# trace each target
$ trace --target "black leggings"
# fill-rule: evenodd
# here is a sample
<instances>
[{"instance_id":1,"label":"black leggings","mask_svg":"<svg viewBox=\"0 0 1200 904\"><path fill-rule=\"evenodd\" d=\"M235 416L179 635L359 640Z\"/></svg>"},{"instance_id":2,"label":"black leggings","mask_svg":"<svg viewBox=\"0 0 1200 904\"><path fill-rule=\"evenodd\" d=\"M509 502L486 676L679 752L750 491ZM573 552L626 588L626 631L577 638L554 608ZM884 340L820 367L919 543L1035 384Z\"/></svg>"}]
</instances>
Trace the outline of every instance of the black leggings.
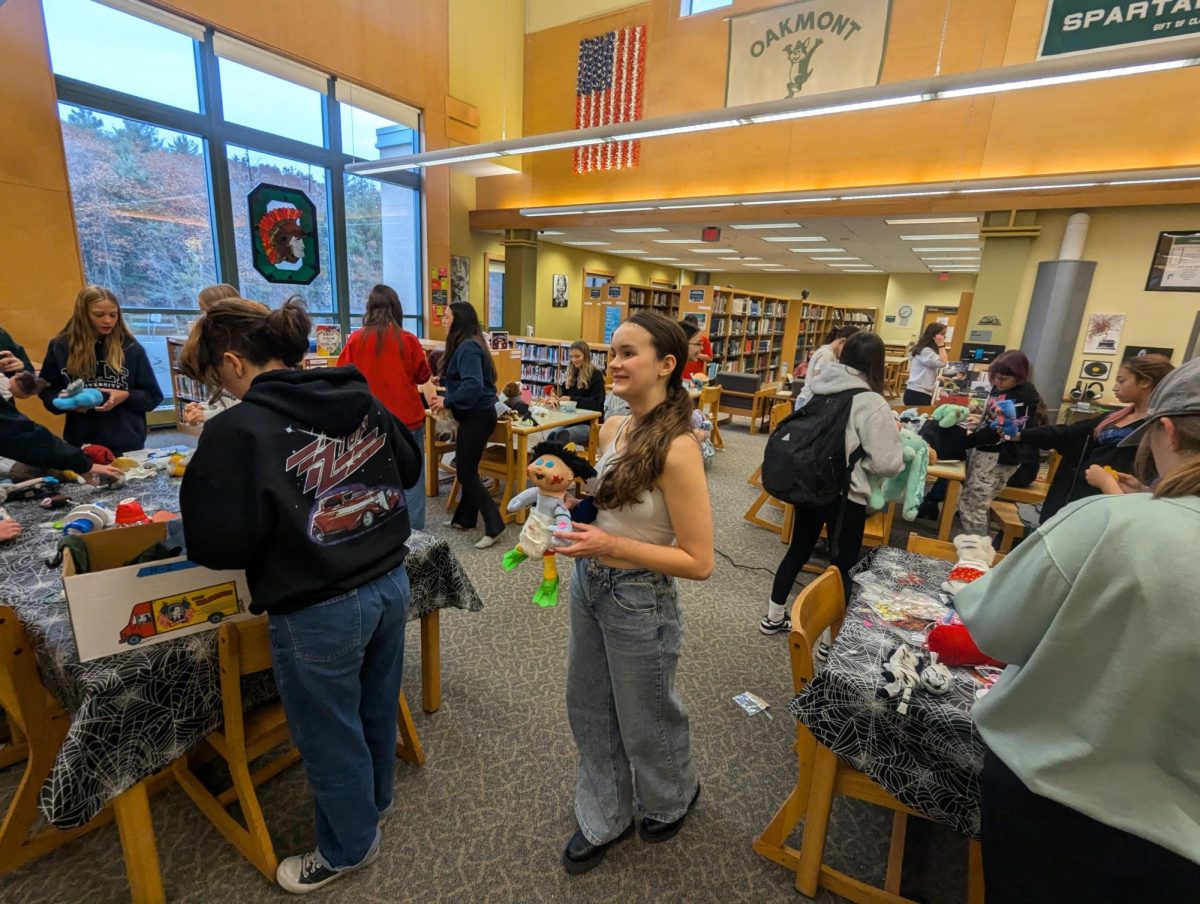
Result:
<instances>
[{"instance_id":1,"label":"black leggings","mask_svg":"<svg viewBox=\"0 0 1200 904\"><path fill-rule=\"evenodd\" d=\"M475 529L479 513L483 516L486 536L497 536L504 531L504 523L496 505L480 478L478 469L484 450L497 422L497 416L493 406L481 411L467 412L454 412L458 425L455 452L455 468L461 491L461 498L453 517L454 524L467 529Z\"/></svg>"},{"instance_id":2,"label":"black leggings","mask_svg":"<svg viewBox=\"0 0 1200 904\"><path fill-rule=\"evenodd\" d=\"M1062 904L1066 902L1103 902L1107 904L1175 904L1200 901L1200 865L1145 839L1100 822L1062 804L1032 792L990 749L986 754L982 782L982 846L988 904Z\"/></svg>"},{"instance_id":3,"label":"black leggings","mask_svg":"<svg viewBox=\"0 0 1200 904\"><path fill-rule=\"evenodd\" d=\"M786 604L794 584L804 565L808 562L823 527L827 525L831 538L841 500L820 508L796 507L792 535L789 547L778 569L773 585L771 602ZM859 561L866 518L866 506L846 499L842 526L838 540L838 553L831 563L841 571L847 599L851 588L848 572Z\"/></svg>"},{"instance_id":4,"label":"black leggings","mask_svg":"<svg viewBox=\"0 0 1200 904\"><path fill-rule=\"evenodd\" d=\"M916 390L906 388L903 394L902 403L909 406L928 406L932 404L933 395Z\"/></svg>"}]
</instances>

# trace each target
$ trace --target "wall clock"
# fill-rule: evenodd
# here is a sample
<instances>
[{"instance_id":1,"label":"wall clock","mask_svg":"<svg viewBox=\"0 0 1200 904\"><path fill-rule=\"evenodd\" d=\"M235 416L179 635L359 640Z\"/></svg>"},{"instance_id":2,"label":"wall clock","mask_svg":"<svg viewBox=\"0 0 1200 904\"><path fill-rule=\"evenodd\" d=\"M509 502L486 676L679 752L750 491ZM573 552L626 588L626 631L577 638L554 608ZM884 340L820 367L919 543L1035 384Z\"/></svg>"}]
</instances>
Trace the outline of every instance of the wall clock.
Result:
<instances>
[{"instance_id":1,"label":"wall clock","mask_svg":"<svg viewBox=\"0 0 1200 904\"><path fill-rule=\"evenodd\" d=\"M898 312L899 317L903 318L907 318L911 316L913 312L912 307L908 305L903 305L899 307Z\"/></svg>"}]
</instances>

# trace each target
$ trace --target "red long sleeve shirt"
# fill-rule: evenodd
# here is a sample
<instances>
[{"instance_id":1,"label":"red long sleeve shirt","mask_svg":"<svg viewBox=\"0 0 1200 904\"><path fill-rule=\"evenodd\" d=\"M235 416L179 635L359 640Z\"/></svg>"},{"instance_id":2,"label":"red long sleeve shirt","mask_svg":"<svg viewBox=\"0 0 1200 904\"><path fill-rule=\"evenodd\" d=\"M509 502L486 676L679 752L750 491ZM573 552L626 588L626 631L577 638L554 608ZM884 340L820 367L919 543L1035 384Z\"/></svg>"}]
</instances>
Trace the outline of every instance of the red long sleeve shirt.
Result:
<instances>
[{"instance_id":1,"label":"red long sleeve shirt","mask_svg":"<svg viewBox=\"0 0 1200 904\"><path fill-rule=\"evenodd\" d=\"M421 429L424 419L424 411L418 387L429 381L432 375L425 353L417 337L410 332L393 327L377 339L371 330L359 329L352 334L338 359L338 366L353 364L362 372L373 395L394 415L412 430Z\"/></svg>"}]
</instances>

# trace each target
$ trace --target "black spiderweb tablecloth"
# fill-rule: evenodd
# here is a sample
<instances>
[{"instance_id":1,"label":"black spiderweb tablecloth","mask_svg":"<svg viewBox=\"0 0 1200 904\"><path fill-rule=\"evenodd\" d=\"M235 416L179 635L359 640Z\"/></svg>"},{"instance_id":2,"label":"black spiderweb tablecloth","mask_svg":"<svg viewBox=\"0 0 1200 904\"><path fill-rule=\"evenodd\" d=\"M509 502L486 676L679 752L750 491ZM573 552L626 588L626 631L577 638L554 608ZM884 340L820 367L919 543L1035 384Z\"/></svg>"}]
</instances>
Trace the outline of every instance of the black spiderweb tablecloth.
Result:
<instances>
[{"instance_id":1,"label":"black spiderweb tablecloth","mask_svg":"<svg viewBox=\"0 0 1200 904\"><path fill-rule=\"evenodd\" d=\"M80 664L59 571L44 564L56 549L57 533L37 527L53 517L34 502L9 502L4 506L25 530L17 541L0 547L0 601L14 609L34 644L42 680L72 716L72 724L41 794L40 807L50 824L63 829L81 826L95 816L108 801L171 762L220 725L222 715L215 631L170 640ZM411 619L445 607L479 611L483 603L446 541L414 531L406 563L412 590ZM177 511L179 482L160 475L109 492L68 486L72 502L137 498L148 512L161 508ZM269 671L245 679L244 694L249 707L277 696Z\"/></svg>"},{"instance_id":2,"label":"black spiderweb tablecloth","mask_svg":"<svg viewBox=\"0 0 1200 904\"><path fill-rule=\"evenodd\" d=\"M868 775L904 804L965 834L978 838L980 825L979 781L985 749L970 717L979 683L965 669L953 669L953 686L946 696L937 696L919 688L914 690L905 716L897 712L897 701L876 698L882 666L901 638L882 625L856 588L844 624L825 667L789 707L817 738L851 766ZM918 589L935 594L953 565L892 548L880 548L855 569L855 575L870 570L874 582L897 589Z\"/></svg>"}]
</instances>

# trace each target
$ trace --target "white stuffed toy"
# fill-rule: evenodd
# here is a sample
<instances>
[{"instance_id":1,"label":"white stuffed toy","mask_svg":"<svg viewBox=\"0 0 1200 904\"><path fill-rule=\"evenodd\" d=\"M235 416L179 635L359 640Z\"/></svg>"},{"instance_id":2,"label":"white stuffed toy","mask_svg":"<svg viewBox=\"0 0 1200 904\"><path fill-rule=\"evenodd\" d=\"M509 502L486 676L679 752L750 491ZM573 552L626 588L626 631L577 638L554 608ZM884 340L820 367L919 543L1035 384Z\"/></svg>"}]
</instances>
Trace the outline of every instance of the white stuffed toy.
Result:
<instances>
[{"instance_id":1,"label":"white stuffed toy","mask_svg":"<svg viewBox=\"0 0 1200 904\"><path fill-rule=\"evenodd\" d=\"M956 536L953 542L958 551L959 559L950 573L946 582L942 584L942 589L952 594L956 593L965 585L981 578L990 570L995 558L995 551L990 537L966 534Z\"/></svg>"}]
</instances>

